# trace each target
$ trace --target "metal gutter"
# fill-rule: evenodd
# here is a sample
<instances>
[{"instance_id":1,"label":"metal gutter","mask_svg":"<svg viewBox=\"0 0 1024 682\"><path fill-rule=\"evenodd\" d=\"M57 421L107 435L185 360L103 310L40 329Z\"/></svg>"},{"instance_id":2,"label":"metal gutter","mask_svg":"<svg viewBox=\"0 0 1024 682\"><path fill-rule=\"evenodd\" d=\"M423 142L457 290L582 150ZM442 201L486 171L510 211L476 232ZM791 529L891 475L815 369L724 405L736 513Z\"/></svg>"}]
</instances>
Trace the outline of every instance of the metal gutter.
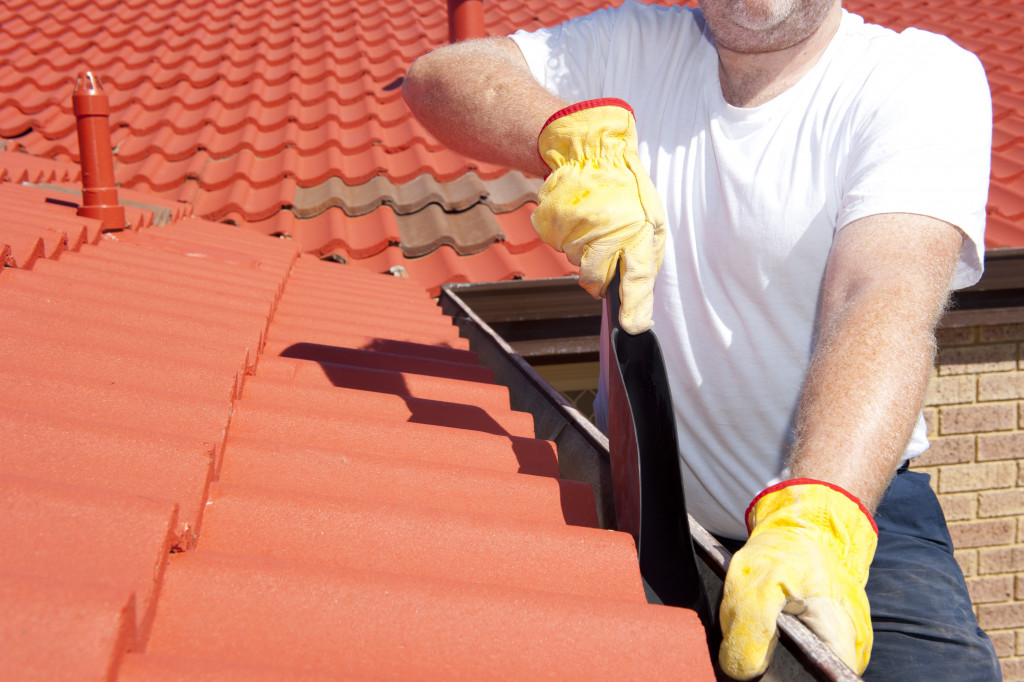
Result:
<instances>
[{"instance_id":1,"label":"metal gutter","mask_svg":"<svg viewBox=\"0 0 1024 682\"><path fill-rule=\"evenodd\" d=\"M473 291L474 284L451 284L443 287L438 301L444 313L450 316L482 363L492 368L497 382L509 388L512 409L528 412L534 416L536 437L554 442L557 447L561 477L590 484L595 492L599 522L602 528L616 529L612 498L608 439L565 398L555 390L459 297L459 292ZM832 682L853 682L861 679L795 616L783 613L778 620L781 646L776 652L770 667L761 679L765 681L794 682L801 680L816 680ZM732 554L690 515L688 519L703 579L714 604L718 605L721 595L721 584Z\"/></svg>"},{"instance_id":2,"label":"metal gutter","mask_svg":"<svg viewBox=\"0 0 1024 682\"><path fill-rule=\"evenodd\" d=\"M608 453L608 439L567 400L546 381L458 296L457 291L474 285L456 284L443 287L438 301L444 313L451 317L482 363L492 368L497 382L509 387L512 409L530 413L534 416L536 437L554 442L558 450L560 474L563 478L585 482L593 487L597 501L598 520L602 528L614 528L614 514L611 493Z\"/></svg>"},{"instance_id":3,"label":"metal gutter","mask_svg":"<svg viewBox=\"0 0 1024 682\"><path fill-rule=\"evenodd\" d=\"M977 284L953 294L949 308L942 318L941 326L947 328L982 325L1013 324L1024 322L1024 248L1002 248L985 251L985 273Z\"/></svg>"}]
</instances>

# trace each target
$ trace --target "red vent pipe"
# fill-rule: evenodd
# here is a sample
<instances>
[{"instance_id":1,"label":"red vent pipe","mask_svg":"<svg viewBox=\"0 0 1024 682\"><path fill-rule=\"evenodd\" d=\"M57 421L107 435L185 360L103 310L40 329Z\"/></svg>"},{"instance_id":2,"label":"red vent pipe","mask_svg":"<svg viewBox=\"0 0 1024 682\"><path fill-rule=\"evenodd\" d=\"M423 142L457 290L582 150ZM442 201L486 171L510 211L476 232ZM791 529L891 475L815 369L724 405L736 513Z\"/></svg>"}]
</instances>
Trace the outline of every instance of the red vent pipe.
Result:
<instances>
[{"instance_id":1,"label":"red vent pipe","mask_svg":"<svg viewBox=\"0 0 1024 682\"><path fill-rule=\"evenodd\" d=\"M448 0L448 12L450 41L453 43L469 39L486 37L487 34L484 27L483 8L482 0Z\"/></svg>"},{"instance_id":2,"label":"red vent pipe","mask_svg":"<svg viewBox=\"0 0 1024 682\"><path fill-rule=\"evenodd\" d=\"M77 121L77 129L82 171L83 203L76 213L81 216L100 220L103 231L126 229L126 211L119 204L113 169L113 161L109 122L109 101L97 77L90 72L82 72L78 76L73 94L73 108Z\"/></svg>"}]
</instances>

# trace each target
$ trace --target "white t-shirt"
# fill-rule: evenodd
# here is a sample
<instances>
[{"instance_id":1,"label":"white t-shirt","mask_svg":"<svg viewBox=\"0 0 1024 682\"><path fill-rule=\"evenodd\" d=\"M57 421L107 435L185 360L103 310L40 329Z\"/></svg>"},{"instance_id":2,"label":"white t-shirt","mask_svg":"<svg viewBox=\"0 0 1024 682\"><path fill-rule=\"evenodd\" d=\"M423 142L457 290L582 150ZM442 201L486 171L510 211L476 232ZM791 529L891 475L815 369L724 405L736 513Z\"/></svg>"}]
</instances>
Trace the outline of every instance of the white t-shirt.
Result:
<instances>
[{"instance_id":1,"label":"white t-shirt","mask_svg":"<svg viewBox=\"0 0 1024 682\"><path fill-rule=\"evenodd\" d=\"M787 477L784 467L800 390L811 354L819 292L830 247L837 231L860 217L889 212L924 214L957 225L967 236L953 284L959 288L975 283L981 275L991 142L991 98L980 61L945 37L913 29L897 34L844 11L839 31L817 64L794 86L762 106L737 109L722 98L714 41L699 10L645 5L629 0L618 9L602 10L551 29L513 35L538 82L568 102L615 96L630 103L636 114L640 154L665 204L669 234L666 255L655 288L654 328L666 358L677 422L682 472L689 511L710 531L733 538L746 538L743 514L750 500L764 488ZM928 447L922 418L904 458L916 456Z\"/></svg>"}]
</instances>

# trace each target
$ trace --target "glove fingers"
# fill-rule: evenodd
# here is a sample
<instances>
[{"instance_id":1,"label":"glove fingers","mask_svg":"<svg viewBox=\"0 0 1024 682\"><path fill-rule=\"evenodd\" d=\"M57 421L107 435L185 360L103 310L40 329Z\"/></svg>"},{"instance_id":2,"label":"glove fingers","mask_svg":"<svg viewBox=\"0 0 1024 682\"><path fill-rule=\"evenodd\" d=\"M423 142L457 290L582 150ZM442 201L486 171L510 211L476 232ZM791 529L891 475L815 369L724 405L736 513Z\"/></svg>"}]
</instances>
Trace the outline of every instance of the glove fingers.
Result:
<instances>
[{"instance_id":1,"label":"glove fingers","mask_svg":"<svg viewBox=\"0 0 1024 682\"><path fill-rule=\"evenodd\" d=\"M614 277L617 264L621 274L619 291L620 299L619 321L622 328L630 334L636 334L652 328L653 292L659 258L652 228L649 224L642 227L637 237L624 247L612 240L601 239L583 247L580 263L579 284L595 298L603 297L609 284Z\"/></svg>"},{"instance_id":2,"label":"glove fingers","mask_svg":"<svg viewBox=\"0 0 1024 682\"><path fill-rule=\"evenodd\" d=\"M533 227L544 243L564 253L573 265L580 266L582 254L581 245L572 242L569 237L578 226L586 223L578 216L566 215L560 209L560 204L564 202L561 195L568 193L564 186L560 188L557 184L555 174L552 174L542 187L538 195L538 205L530 216Z\"/></svg>"},{"instance_id":3,"label":"glove fingers","mask_svg":"<svg viewBox=\"0 0 1024 682\"><path fill-rule=\"evenodd\" d=\"M646 226L632 243L624 247L615 240L599 239L582 247L580 262L580 286L597 298L603 297L616 272L616 265L621 274L619 291L621 306L620 320L624 329L634 334L650 328L653 305L653 289L657 271L653 266L659 260L655 251L650 227ZM640 323L629 324L633 319Z\"/></svg>"},{"instance_id":4,"label":"glove fingers","mask_svg":"<svg viewBox=\"0 0 1024 682\"><path fill-rule=\"evenodd\" d=\"M642 229L638 237L623 253L620 260L620 294L621 304L619 318L621 327L630 334L638 334L653 327L653 292L657 273L660 266L660 258L656 246L653 229L648 222Z\"/></svg>"},{"instance_id":5,"label":"glove fingers","mask_svg":"<svg viewBox=\"0 0 1024 682\"><path fill-rule=\"evenodd\" d=\"M870 623L870 614L865 596L863 602L852 604L848 603L838 604L832 599L825 597L814 597L806 599L802 609L786 610L795 614L847 665L859 674L863 672L867 665L873 641L873 633Z\"/></svg>"},{"instance_id":6,"label":"glove fingers","mask_svg":"<svg viewBox=\"0 0 1024 682\"><path fill-rule=\"evenodd\" d=\"M538 193L538 205L530 216L534 229L544 242L556 249L565 253L570 262L582 267L586 249L596 251L592 258L599 254L610 257L633 241L644 224L642 214L636 215L636 190L624 185L606 169L580 168L565 166L550 175Z\"/></svg>"},{"instance_id":7,"label":"glove fingers","mask_svg":"<svg viewBox=\"0 0 1024 682\"><path fill-rule=\"evenodd\" d=\"M738 580L729 580L733 573L733 567L729 568L720 612L723 640L719 653L719 661L722 668L729 676L739 680L751 679L763 673L767 668L777 642L777 630L776 621L786 602L786 597L779 585L771 585L762 590L752 589L745 582L749 576L745 574Z\"/></svg>"},{"instance_id":8,"label":"glove fingers","mask_svg":"<svg viewBox=\"0 0 1024 682\"><path fill-rule=\"evenodd\" d=\"M596 299L601 298L605 295L607 288L614 276L616 265L619 259L620 250L616 245L604 244L599 241L582 247L582 256L579 263L579 284Z\"/></svg>"}]
</instances>

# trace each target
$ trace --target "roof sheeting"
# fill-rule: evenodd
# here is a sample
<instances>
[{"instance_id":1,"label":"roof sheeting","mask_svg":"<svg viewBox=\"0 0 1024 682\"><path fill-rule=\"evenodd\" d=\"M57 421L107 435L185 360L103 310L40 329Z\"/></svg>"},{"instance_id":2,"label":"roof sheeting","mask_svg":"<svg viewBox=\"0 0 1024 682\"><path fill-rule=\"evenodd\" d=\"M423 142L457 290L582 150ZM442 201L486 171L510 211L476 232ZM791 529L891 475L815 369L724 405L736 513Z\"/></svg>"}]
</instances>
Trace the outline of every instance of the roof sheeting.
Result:
<instances>
[{"instance_id":1,"label":"roof sheeting","mask_svg":"<svg viewBox=\"0 0 1024 682\"><path fill-rule=\"evenodd\" d=\"M67 190L0 183L5 210L0 222L0 244L15 263L0 271L0 310L5 321L0 344L0 420L6 439L0 463L3 557L0 585L7 613L0 630L12 653L0 663L5 678L163 679L212 675L222 679L453 679L564 678L573 674L643 680L678 673L688 679L714 679L702 629L693 612L646 604L632 537L598 528L594 496L588 484L560 480L554 444L534 438L532 416L510 410L508 390L498 385L421 285L303 256L293 242L176 213L158 228L147 209L130 210L132 230L108 233L78 216ZM21 243L34 233L42 251L26 259Z\"/></svg>"},{"instance_id":2,"label":"roof sheeting","mask_svg":"<svg viewBox=\"0 0 1024 682\"><path fill-rule=\"evenodd\" d=\"M249 225L268 234L288 231L304 251L332 254L368 269L433 255L428 285L432 290L445 281L489 281L526 276L556 277L576 271L564 258L540 254L548 248L516 228L523 222L515 212L535 200L537 180L468 159L445 149L412 118L401 97L401 80L409 64L420 54L447 43L448 29L441 0L403 4L388 0L354 3L343 0L278 0L274 2L186 2L58 3L45 0L22 0L0 9L8 40L0 52L12 67L0 75L0 131L10 149L23 149L41 157L69 160L77 156L69 97L77 71L90 67L100 75L111 100L117 175L120 184L188 202L203 218ZM1024 172L1024 64L1017 55L1024 41L1020 8L994 0L964 0L941 8L916 0L893 3L850 0L844 5L872 21L898 28L915 25L946 34L978 54L988 70L995 101L995 135L988 247L1024 246L1024 198L1017 186ZM553 24L609 4L605 0L553 3L543 0L490 1L485 4L486 29L493 35ZM484 269L472 261L436 256L440 248L471 258L503 246ZM396 214L358 221L378 210ZM299 221L319 221L305 229Z\"/></svg>"},{"instance_id":3,"label":"roof sheeting","mask_svg":"<svg viewBox=\"0 0 1024 682\"><path fill-rule=\"evenodd\" d=\"M192 204L199 216L280 231L274 224L292 217L320 220L318 225L289 231L305 250L337 253L353 263L398 245L406 259L428 256L443 246L470 257L501 241L508 247L512 265L484 275L488 280L514 278L542 264L544 277L575 271L567 262L529 253L525 265L515 266L516 254L548 249L532 236L517 242L522 216L511 213L533 201L539 182L495 166L471 161L444 148L412 118L401 97L401 79L415 57L447 42L448 27L443 3L438 0L397 8L393 2L225 2L68 4L29 0L0 9L10 43L2 52L13 68L0 76L0 135L9 138L8 148L68 161L78 157L69 94L76 72L89 67L100 76L109 97L118 182ZM577 10L534 1L536 12L520 4L489 7L488 30L505 34L522 24L553 23ZM333 206L354 219L384 205L402 217L398 232L388 232L393 219L352 222L324 215ZM478 270L469 262L435 283L478 278ZM351 231L363 233L362 245L349 249Z\"/></svg>"}]
</instances>

